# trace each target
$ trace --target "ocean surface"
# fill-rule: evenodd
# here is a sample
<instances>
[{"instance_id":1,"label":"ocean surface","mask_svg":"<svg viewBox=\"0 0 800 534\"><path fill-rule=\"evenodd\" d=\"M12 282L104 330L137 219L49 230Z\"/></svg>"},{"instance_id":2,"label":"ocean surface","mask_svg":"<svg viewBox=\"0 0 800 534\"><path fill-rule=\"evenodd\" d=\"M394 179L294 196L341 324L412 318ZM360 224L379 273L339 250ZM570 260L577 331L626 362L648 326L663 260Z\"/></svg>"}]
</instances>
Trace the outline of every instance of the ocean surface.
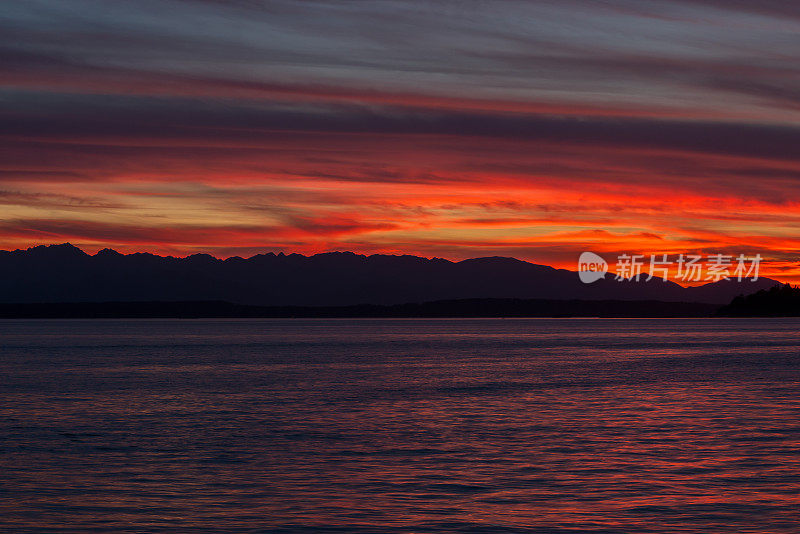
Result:
<instances>
[{"instance_id":1,"label":"ocean surface","mask_svg":"<svg viewBox=\"0 0 800 534\"><path fill-rule=\"evenodd\" d=\"M0 320L0 532L93 532L618 533L800 533L800 319L429 319L325 320Z\"/></svg>"}]
</instances>

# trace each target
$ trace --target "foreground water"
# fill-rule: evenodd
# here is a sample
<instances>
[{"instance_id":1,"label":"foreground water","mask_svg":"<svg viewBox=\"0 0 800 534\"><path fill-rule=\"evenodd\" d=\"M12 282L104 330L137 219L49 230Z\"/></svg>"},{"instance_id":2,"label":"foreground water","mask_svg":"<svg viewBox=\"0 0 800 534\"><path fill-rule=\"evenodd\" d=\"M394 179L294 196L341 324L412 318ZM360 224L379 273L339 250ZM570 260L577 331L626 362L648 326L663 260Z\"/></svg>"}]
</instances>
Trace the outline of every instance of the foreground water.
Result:
<instances>
[{"instance_id":1,"label":"foreground water","mask_svg":"<svg viewBox=\"0 0 800 534\"><path fill-rule=\"evenodd\" d=\"M0 530L7 532L484 532L489 533L646 532L800 532L800 320L701 320L471 319L457 320L83 320L0 321Z\"/></svg>"}]
</instances>

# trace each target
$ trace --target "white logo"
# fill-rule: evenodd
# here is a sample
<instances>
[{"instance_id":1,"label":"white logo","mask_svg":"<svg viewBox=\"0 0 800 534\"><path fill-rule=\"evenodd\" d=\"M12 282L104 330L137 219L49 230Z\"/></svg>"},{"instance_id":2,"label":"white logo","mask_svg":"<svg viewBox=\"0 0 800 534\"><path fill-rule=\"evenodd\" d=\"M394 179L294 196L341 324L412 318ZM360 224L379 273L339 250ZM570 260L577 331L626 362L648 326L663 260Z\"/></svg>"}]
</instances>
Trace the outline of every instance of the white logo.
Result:
<instances>
[{"instance_id":1,"label":"white logo","mask_svg":"<svg viewBox=\"0 0 800 534\"><path fill-rule=\"evenodd\" d=\"M675 260L668 254L651 254L648 262L645 254L632 254L622 253L617 258L614 281L640 281L642 276L646 274L645 282L658 277L665 282L669 280L672 267L676 267L674 278L683 282L718 282L722 280L735 280L739 282L748 279L756 282L759 277L759 268L762 258L759 253L753 256L717 254L708 255L705 264L703 255L693 254L679 254ZM581 281L588 284L604 278L609 269L606 261L598 255L589 251L581 253L578 263L578 273ZM649 273L642 272L649 262Z\"/></svg>"},{"instance_id":2,"label":"white logo","mask_svg":"<svg viewBox=\"0 0 800 534\"><path fill-rule=\"evenodd\" d=\"M592 252L582 252L579 258L578 265L578 272L580 280L584 283L588 284L603 278L608 271L608 264L602 257Z\"/></svg>"}]
</instances>

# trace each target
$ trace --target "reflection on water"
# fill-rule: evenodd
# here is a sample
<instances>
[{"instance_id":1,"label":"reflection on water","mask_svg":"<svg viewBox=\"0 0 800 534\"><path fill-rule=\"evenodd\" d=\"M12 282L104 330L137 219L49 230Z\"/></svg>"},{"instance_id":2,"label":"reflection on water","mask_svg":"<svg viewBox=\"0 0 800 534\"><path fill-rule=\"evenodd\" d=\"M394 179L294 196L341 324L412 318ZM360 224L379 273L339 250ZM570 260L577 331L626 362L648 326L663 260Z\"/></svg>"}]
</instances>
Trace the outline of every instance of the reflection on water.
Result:
<instances>
[{"instance_id":1,"label":"reflection on water","mask_svg":"<svg viewBox=\"0 0 800 534\"><path fill-rule=\"evenodd\" d=\"M0 321L0 529L24 532L163 531L258 532L698 532L800 532L800 321L796 320L276 320Z\"/></svg>"}]
</instances>

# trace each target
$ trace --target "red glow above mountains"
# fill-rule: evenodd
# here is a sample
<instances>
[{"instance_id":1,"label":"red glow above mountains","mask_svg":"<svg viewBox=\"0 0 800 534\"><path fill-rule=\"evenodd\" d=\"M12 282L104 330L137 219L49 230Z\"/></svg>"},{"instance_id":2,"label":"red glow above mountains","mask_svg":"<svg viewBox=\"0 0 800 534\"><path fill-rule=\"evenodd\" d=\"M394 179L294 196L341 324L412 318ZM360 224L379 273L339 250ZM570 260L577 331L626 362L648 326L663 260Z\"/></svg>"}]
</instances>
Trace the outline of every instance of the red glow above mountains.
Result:
<instances>
[{"instance_id":1,"label":"red glow above mountains","mask_svg":"<svg viewBox=\"0 0 800 534\"><path fill-rule=\"evenodd\" d=\"M489 13L479 6L443 17L442 8L408 1L358 7L322 2L314 10L296 3L275 3L270 13L238 3L166 2L158 12L113 5L77 17L68 9L73 2L45 4L34 15L18 5L1 24L2 86L0 169L0 249L69 241L91 251L105 248L185 255L202 250L220 256L253 254L267 250L308 253L330 250L401 253L452 258L503 255L572 269L583 249L613 256L622 253L762 254L764 276L800 282L800 144L797 53L782 36L796 35L800 18L783 8L756 12L693 2L654 2L636 11L580 2L571 7L542 3L497 2ZM35 37L20 44L19 34Z\"/></svg>"}]
</instances>

